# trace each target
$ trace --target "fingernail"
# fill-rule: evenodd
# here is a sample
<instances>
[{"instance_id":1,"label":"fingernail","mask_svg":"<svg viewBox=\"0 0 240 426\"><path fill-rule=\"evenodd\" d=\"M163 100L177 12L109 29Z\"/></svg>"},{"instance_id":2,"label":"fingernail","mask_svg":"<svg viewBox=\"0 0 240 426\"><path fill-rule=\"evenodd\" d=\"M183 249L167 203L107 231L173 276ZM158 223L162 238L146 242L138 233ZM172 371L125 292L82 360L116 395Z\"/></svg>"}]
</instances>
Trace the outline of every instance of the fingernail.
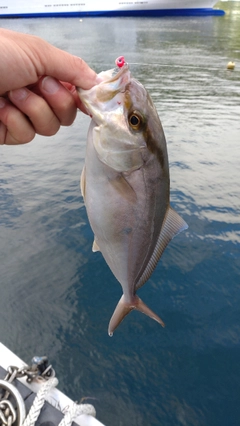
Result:
<instances>
[{"instance_id":1,"label":"fingernail","mask_svg":"<svg viewBox=\"0 0 240 426\"><path fill-rule=\"evenodd\" d=\"M43 78L42 82L42 86L43 90L50 94L54 94L59 90L59 86L60 86L58 82L53 78L48 76L47 76Z\"/></svg>"},{"instance_id":2,"label":"fingernail","mask_svg":"<svg viewBox=\"0 0 240 426\"><path fill-rule=\"evenodd\" d=\"M6 100L4 98L0 98L0 108L4 108L6 104Z\"/></svg>"},{"instance_id":3,"label":"fingernail","mask_svg":"<svg viewBox=\"0 0 240 426\"><path fill-rule=\"evenodd\" d=\"M11 99L13 100L20 101L24 100L27 96L28 95L28 91L24 88L19 88L21 89L16 89L11 91L10 94Z\"/></svg>"}]
</instances>

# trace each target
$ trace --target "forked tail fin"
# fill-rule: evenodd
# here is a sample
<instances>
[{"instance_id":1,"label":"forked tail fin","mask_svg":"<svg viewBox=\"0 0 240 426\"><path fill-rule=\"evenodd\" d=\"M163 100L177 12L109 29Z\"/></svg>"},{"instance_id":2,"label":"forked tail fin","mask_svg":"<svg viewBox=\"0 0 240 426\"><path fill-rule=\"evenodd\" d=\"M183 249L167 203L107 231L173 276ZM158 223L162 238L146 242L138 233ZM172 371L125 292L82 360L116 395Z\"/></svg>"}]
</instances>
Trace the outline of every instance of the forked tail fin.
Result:
<instances>
[{"instance_id":1,"label":"forked tail fin","mask_svg":"<svg viewBox=\"0 0 240 426\"><path fill-rule=\"evenodd\" d=\"M123 295L119 301L117 305L109 323L108 332L109 336L112 336L115 330L125 317L126 316L134 309L135 309L145 314L153 319L159 323L163 327L165 327L165 325L161 318L157 315L156 315L136 294L131 302L131 303L126 302L124 295Z\"/></svg>"}]
</instances>

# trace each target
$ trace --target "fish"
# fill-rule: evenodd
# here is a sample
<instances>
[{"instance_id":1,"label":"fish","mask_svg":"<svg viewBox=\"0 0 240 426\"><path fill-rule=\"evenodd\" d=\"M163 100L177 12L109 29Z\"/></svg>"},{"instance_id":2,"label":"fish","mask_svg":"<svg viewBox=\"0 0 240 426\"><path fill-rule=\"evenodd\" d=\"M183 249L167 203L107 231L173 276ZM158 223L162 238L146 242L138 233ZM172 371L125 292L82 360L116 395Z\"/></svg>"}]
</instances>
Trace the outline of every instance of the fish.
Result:
<instances>
[{"instance_id":1,"label":"fish","mask_svg":"<svg viewBox=\"0 0 240 426\"><path fill-rule=\"evenodd\" d=\"M135 309L154 319L164 328L164 321L144 303L136 293L150 277L167 245L173 237L189 226L170 205L170 188L169 165L166 141L162 125L155 106L146 88L131 75L130 68L123 55L115 60L116 67L98 74L98 84L88 90L77 88L80 99L91 118L87 139L85 161L81 177L81 190L94 239L92 248L93 252L100 251L113 274L122 286L123 293L109 322L108 333L111 337L114 331L126 316Z\"/></svg>"}]
</instances>

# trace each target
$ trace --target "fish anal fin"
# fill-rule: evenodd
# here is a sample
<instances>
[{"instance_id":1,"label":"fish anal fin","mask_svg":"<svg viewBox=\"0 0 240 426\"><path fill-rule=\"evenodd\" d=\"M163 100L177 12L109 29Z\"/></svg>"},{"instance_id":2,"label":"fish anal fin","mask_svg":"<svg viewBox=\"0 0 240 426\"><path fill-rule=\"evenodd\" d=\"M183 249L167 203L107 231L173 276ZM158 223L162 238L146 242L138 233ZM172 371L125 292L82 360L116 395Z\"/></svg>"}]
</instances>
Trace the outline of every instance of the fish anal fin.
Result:
<instances>
[{"instance_id":1,"label":"fish anal fin","mask_svg":"<svg viewBox=\"0 0 240 426\"><path fill-rule=\"evenodd\" d=\"M97 243L96 242L95 237L93 243L92 247L92 251L94 252L101 251Z\"/></svg>"},{"instance_id":2,"label":"fish anal fin","mask_svg":"<svg viewBox=\"0 0 240 426\"><path fill-rule=\"evenodd\" d=\"M163 327L165 327L165 325L161 318L150 309L137 295L135 295L130 303L126 301L124 295L123 295L119 301L111 318L109 323L108 332L109 336L112 336L114 331L127 315L134 309L135 309L141 312L150 317L159 323Z\"/></svg>"},{"instance_id":3,"label":"fish anal fin","mask_svg":"<svg viewBox=\"0 0 240 426\"><path fill-rule=\"evenodd\" d=\"M85 188L86 184L85 171L85 165L84 165L81 175L80 181L80 185L81 193L83 197L84 199L85 197Z\"/></svg>"},{"instance_id":4,"label":"fish anal fin","mask_svg":"<svg viewBox=\"0 0 240 426\"><path fill-rule=\"evenodd\" d=\"M180 216L176 211L169 206L166 214L164 220L159 237L152 255L143 273L139 279L135 287L135 290L139 289L144 283L148 280L156 266L161 256L168 244L172 239L175 236L184 230L188 228L187 224Z\"/></svg>"},{"instance_id":5,"label":"fish anal fin","mask_svg":"<svg viewBox=\"0 0 240 426\"><path fill-rule=\"evenodd\" d=\"M182 218L173 208L169 206L169 207L166 214L157 244L160 254L161 255L170 241L177 235L184 230L188 228L187 224Z\"/></svg>"}]
</instances>

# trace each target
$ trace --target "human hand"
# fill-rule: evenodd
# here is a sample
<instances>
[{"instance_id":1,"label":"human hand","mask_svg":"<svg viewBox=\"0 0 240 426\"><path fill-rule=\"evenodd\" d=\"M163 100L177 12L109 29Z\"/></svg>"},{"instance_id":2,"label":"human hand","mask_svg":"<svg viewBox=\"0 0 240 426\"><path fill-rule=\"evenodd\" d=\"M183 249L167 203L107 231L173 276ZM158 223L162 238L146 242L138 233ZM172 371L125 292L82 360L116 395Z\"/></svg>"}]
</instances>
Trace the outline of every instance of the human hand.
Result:
<instances>
[{"instance_id":1,"label":"human hand","mask_svg":"<svg viewBox=\"0 0 240 426\"><path fill-rule=\"evenodd\" d=\"M76 91L76 86L86 89L91 88L96 82L96 74L82 59L56 48L40 38L3 29L0 29L0 51L1 55L0 70L0 144L19 144L29 142L33 139L36 133L47 136L55 135L61 125L66 126L71 125L76 116L77 108L83 109Z\"/></svg>"}]
</instances>

